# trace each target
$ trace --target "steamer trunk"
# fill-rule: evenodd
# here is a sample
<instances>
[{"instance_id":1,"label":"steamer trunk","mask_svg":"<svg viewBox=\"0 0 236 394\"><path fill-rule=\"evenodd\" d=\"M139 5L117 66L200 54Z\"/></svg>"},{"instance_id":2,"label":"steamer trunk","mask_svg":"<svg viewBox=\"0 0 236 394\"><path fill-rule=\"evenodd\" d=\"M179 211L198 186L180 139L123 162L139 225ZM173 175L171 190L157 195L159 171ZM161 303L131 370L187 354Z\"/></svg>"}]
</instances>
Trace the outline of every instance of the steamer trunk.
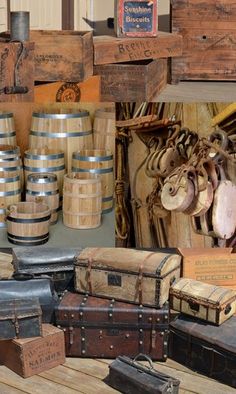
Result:
<instances>
[{"instance_id":1,"label":"steamer trunk","mask_svg":"<svg viewBox=\"0 0 236 394\"><path fill-rule=\"evenodd\" d=\"M227 321L220 327L209 325L205 323L189 317L181 316L170 324L169 356L180 364L185 365L193 370L206 375L211 378L218 380L236 388L236 338L235 334L236 328L236 317L233 317Z\"/></svg>"},{"instance_id":2,"label":"steamer trunk","mask_svg":"<svg viewBox=\"0 0 236 394\"><path fill-rule=\"evenodd\" d=\"M66 292L60 304L56 309L56 323L58 327L62 327L65 333L66 351L66 356L87 357L114 358L122 354L133 357L140 352L144 352L154 358L152 359L165 361L167 357L168 325L169 321L169 309L167 303L163 308L158 310L115 301Z\"/></svg>"},{"instance_id":3,"label":"steamer trunk","mask_svg":"<svg viewBox=\"0 0 236 394\"><path fill-rule=\"evenodd\" d=\"M131 249L119 248L85 248L76 259L75 266L75 287L76 291L101 297L114 298L122 301L156 307L162 307L169 297L169 291L170 285L178 279L180 275L180 264L181 258L179 255L141 251Z\"/></svg>"},{"instance_id":4,"label":"steamer trunk","mask_svg":"<svg viewBox=\"0 0 236 394\"><path fill-rule=\"evenodd\" d=\"M1 350L4 354L2 361L4 365L12 370L22 377L26 378L50 369L65 363L65 357L64 334L60 329L44 323L43 327L42 338L39 337L35 338L7 341L2 342L0 346Z\"/></svg>"},{"instance_id":5,"label":"steamer trunk","mask_svg":"<svg viewBox=\"0 0 236 394\"><path fill-rule=\"evenodd\" d=\"M115 64L109 64L94 67L94 73L97 75L101 75L101 100L104 101L120 102L137 101L150 101L165 88L167 81L167 59L159 59L155 60L146 60L138 62L134 62Z\"/></svg>"},{"instance_id":6,"label":"steamer trunk","mask_svg":"<svg viewBox=\"0 0 236 394\"><path fill-rule=\"evenodd\" d=\"M236 5L234 0L202 0L198 1L192 0L172 0L172 32L183 35L183 56L172 60L172 82L175 83L181 80L236 80Z\"/></svg>"}]
</instances>

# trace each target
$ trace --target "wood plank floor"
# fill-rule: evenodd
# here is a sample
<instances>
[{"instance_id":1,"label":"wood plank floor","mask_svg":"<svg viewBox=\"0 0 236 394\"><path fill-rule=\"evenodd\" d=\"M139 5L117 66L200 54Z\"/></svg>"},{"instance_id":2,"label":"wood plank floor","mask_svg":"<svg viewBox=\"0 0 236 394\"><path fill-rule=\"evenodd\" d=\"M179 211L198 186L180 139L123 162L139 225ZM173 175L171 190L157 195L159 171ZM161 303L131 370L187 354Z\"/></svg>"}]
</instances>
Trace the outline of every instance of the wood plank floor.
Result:
<instances>
[{"instance_id":1,"label":"wood plank floor","mask_svg":"<svg viewBox=\"0 0 236 394\"><path fill-rule=\"evenodd\" d=\"M0 394L7 394L23 393L34 394L72 394L76 393L87 394L111 394L119 392L110 387L103 381L110 371L108 367L112 360L102 360L67 358L66 363L63 365L29 378L25 379L22 378L4 366L0 366ZM236 393L235 389L207 378L192 371L171 360L167 360L167 363L155 363L155 368L174 377L178 378L181 382L180 387L180 394L231 394Z\"/></svg>"}]
</instances>

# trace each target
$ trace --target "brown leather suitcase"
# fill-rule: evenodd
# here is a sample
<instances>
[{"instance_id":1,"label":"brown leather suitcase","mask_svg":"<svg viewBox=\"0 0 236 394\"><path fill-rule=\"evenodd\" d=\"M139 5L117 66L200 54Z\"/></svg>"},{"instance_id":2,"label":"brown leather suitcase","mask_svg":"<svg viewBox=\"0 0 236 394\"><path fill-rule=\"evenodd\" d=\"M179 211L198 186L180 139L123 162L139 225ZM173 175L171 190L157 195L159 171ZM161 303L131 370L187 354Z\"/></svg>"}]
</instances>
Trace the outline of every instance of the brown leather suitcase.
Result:
<instances>
[{"instance_id":1,"label":"brown leather suitcase","mask_svg":"<svg viewBox=\"0 0 236 394\"><path fill-rule=\"evenodd\" d=\"M38 299L32 299L19 300L15 299L11 300L0 301L0 340L6 339L21 338L25 338L41 336L42 332L42 311Z\"/></svg>"},{"instance_id":2,"label":"brown leather suitcase","mask_svg":"<svg viewBox=\"0 0 236 394\"><path fill-rule=\"evenodd\" d=\"M65 352L64 335L63 331L49 324L43 324L42 333L42 337L19 339L8 341L0 341L0 354L1 352L0 363L1 363L24 378L29 377L55 367L61 364L65 363Z\"/></svg>"},{"instance_id":3,"label":"brown leather suitcase","mask_svg":"<svg viewBox=\"0 0 236 394\"><path fill-rule=\"evenodd\" d=\"M236 317L232 317L220 326L207 325L205 322L183 315L178 318L170 324L169 357L182 364L198 372L225 383L236 388Z\"/></svg>"},{"instance_id":4,"label":"brown leather suitcase","mask_svg":"<svg viewBox=\"0 0 236 394\"><path fill-rule=\"evenodd\" d=\"M168 302L161 310L125 303L73 293L66 292L55 312L57 326L65 331L66 355L72 357L116 358L120 355L125 355L130 357L134 357L141 352L147 354L154 360L160 360L165 361L167 357L169 310Z\"/></svg>"}]
</instances>

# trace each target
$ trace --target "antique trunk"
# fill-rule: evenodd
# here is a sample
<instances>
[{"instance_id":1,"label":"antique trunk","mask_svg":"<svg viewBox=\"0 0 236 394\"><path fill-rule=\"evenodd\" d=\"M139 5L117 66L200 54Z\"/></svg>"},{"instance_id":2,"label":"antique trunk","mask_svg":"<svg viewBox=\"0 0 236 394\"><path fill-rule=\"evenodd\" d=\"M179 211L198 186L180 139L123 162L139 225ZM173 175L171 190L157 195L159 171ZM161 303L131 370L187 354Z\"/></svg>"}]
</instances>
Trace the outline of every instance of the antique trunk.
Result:
<instances>
[{"instance_id":1,"label":"antique trunk","mask_svg":"<svg viewBox=\"0 0 236 394\"><path fill-rule=\"evenodd\" d=\"M158 394L167 393L178 394L179 390L180 381L162 373L155 369L150 358L146 355L140 354L133 360L125 356L119 356L113 363L109 365L109 375L106 380L109 385L120 392L127 394L133 393L140 394ZM137 361L140 358L149 361L149 366L145 366Z\"/></svg>"},{"instance_id":2,"label":"antique trunk","mask_svg":"<svg viewBox=\"0 0 236 394\"><path fill-rule=\"evenodd\" d=\"M180 278L170 289L170 307L176 311L205 320L205 321L219 325L236 313L236 295L235 291L230 289L212 285L191 279Z\"/></svg>"},{"instance_id":3,"label":"antique trunk","mask_svg":"<svg viewBox=\"0 0 236 394\"><path fill-rule=\"evenodd\" d=\"M34 43L30 42L18 43L8 42L8 35L3 32L0 36L0 102L13 102L34 101Z\"/></svg>"},{"instance_id":4,"label":"antique trunk","mask_svg":"<svg viewBox=\"0 0 236 394\"><path fill-rule=\"evenodd\" d=\"M29 299L21 300L16 299L0 301L0 340L6 339L23 338L37 337L42 335L42 311L38 299Z\"/></svg>"},{"instance_id":5,"label":"antique trunk","mask_svg":"<svg viewBox=\"0 0 236 394\"><path fill-rule=\"evenodd\" d=\"M235 54L236 48L236 4L234 0L202 0L198 1L194 0L171 0L172 6L172 32L183 35L183 56L172 60L172 82L176 83L180 80L236 80L236 58Z\"/></svg>"},{"instance_id":6,"label":"antique trunk","mask_svg":"<svg viewBox=\"0 0 236 394\"><path fill-rule=\"evenodd\" d=\"M16 279L0 280L0 300L6 303L6 300L38 298L40 305L42 309L42 321L45 323L53 322L54 318L54 310L55 306L58 302L58 297L56 292L55 292L52 280L48 277L41 278L27 279L31 275L20 275L15 276Z\"/></svg>"},{"instance_id":7,"label":"antique trunk","mask_svg":"<svg viewBox=\"0 0 236 394\"><path fill-rule=\"evenodd\" d=\"M137 0L133 1L127 0L115 0L115 31L118 37L153 37L157 35L158 22L157 19L157 0Z\"/></svg>"},{"instance_id":8,"label":"antique trunk","mask_svg":"<svg viewBox=\"0 0 236 394\"><path fill-rule=\"evenodd\" d=\"M0 350L3 355L1 358L2 363L7 367L19 375L25 378L35 375L65 363L65 350L64 335L63 331L49 324L43 324L42 337L24 339L20 339L8 341L2 341L0 344Z\"/></svg>"},{"instance_id":9,"label":"antique trunk","mask_svg":"<svg viewBox=\"0 0 236 394\"><path fill-rule=\"evenodd\" d=\"M55 289L58 293L62 293L67 288L73 289L74 283L73 284L74 274L74 263L75 255L78 255L82 249L80 248L68 248L38 247L31 248L25 247L19 247L17 248L13 248L13 265L16 272L22 274L32 274L35 276L40 276L43 274L49 275L52 279L54 283Z\"/></svg>"},{"instance_id":10,"label":"antique trunk","mask_svg":"<svg viewBox=\"0 0 236 394\"><path fill-rule=\"evenodd\" d=\"M144 352L156 360L166 360L167 356L168 327L169 319L169 308L167 303L159 310L116 301L67 292L66 292L55 312L57 326L65 331L66 353L67 356L86 357L115 358L121 354L133 357L140 352Z\"/></svg>"},{"instance_id":11,"label":"antique trunk","mask_svg":"<svg viewBox=\"0 0 236 394\"><path fill-rule=\"evenodd\" d=\"M219 327L205 324L205 322L201 322L187 316L181 316L170 324L169 357L173 359L179 363L188 367L211 378L221 381L236 388L236 317L232 317Z\"/></svg>"},{"instance_id":12,"label":"antique trunk","mask_svg":"<svg viewBox=\"0 0 236 394\"><path fill-rule=\"evenodd\" d=\"M119 248L85 248L76 259L75 264L75 287L76 291L101 297L114 298L121 301L157 307L162 307L169 297L169 287L180 277L180 272L181 256L173 254L150 252L131 249Z\"/></svg>"},{"instance_id":13,"label":"antique trunk","mask_svg":"<svg viewBox=\"0 0 236 394\"><path fill-rule=\"evenodd\" d=\"M101 76L101 100L104 101L120 102L137 101L150 101L166 87L167 83L167 59L158 59L154 60L145 60L137 62L133 62L95 66L94 69L94 73Z\"/></svg>"},{"instance_id":14,"label":"antique trunk","mask_svg":"<svg viewBox=\"0 0 236 394\"><path fill-rule=\"evenodd\" d=\"M51 81L82 82L93 75L93 47L92 32L84 32L65 30L61 31L49 30L36 30L30 32L31 40L35 42L35 81Z\"/></svg>"},{"instance_id":15,"label":"antique trunk","mask_svg":"<svg viewBox=\"0 0 236 394\"><path fill-rule=\"evenodd\" d=\"M162 32L158 32L157 37L153 38L118 38L111 36L98 36L93 38L94 48L94 64L99 65L113 63L118 63L132 61L173 57L180 56L182 55L182 36L177 34Z\"/></svg>"}]
</instances>

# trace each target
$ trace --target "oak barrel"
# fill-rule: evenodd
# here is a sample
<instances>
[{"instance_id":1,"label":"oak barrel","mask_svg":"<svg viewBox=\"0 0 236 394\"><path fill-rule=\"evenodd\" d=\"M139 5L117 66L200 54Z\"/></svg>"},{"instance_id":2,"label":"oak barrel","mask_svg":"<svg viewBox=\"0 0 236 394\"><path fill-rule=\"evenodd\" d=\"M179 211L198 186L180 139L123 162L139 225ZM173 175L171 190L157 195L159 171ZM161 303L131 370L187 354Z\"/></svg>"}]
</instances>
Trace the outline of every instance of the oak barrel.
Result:
<instances>
[{"instance_id":1,"label":"oak barrel","mask_svg":"<svg viewBox=\"0 0 236 394\"><path fill-rule=\"evenodd\" d=\"M1 228L6 226L5 220L6 214L6 210L9 205L17 203L21 201L21 188L20 177L18 173L16 172L8 172L0 171L0 228Z\"/></svg>"},{"instance_id":2,"label":"oak barrel","mask_svg":"<svg viewBox=\"0 0 236 394\"><path fill-rule=\"evenodd\" d=\"M102 213L105 214L111 212L113 208L114 179L113 166L113 156L110 151L102 150L84 150L73 153L72 167L72 171L76 173L86 173L97 174L101 176L102 188Z\"/></svg>"},{"instance_id":3,"label":"oak barrel","mask_svg":"<svg viewBox=\"0 0 236 394\"><path fill-rule=\"evenodd\" d=\"M27 179L26 188L26 201L33 202L41 201L46 204L50 208L51 214L50 224L54 224L58 221L59 199L59 194L57 178L56 174L44 173L37 174L30 174Z\"/></svg>"},{"instance_id":4,"label":"oak barrel","mask_svg":"<svg viewBox=\"0 0 236 394\"><path fill-rule=\"evenodd\" d=\"M60 150L51 149L44 147L45 148L32 149L26 150L24 157L24 165L25 183L29 175L29 174L52 173L57 176L58 186L59 191L61 196L63 191L63 184L65 172L65 160L64 153Z\"/></svg>"},{"instance_id":5,"label":"oak barrel","mask_svg":"<svg viewBox=\"0 0 236 394\"><path fill-rule=\"evenodd\" d=\"M99 227L101 223L102 203L102 197L101 180L99 175L86 173L73 173L65 175L63 193L63 222L65 226L77 229L90 229Z\"/></svg>"},{"instance_id":6,"label":"oak barrel","mask_svg":"<svg viewBox=\"0 0 236 394\"><path fill-rule=\"evenodd\" d=\"M7 233L9 242L17 245L24 246L34 246L44 244L48 241L49 237L49 232L50 218L51 216L49 207L46 204L33 202L22 202L15 204L8 207L9 212L6 220L7 224Z\"/></svg>"},{"instance_id":7,"label":"oak barrel","mask_svg":"<svg viewBox=\"0 0 236 394\"><path fill-rule=\"evenodd\" d=\"M112 152L114 159L115 157L115 146L116 130L116 126L115 111L111 108L106 108L102 109L98 109L95 113L94 124L93 123L94 148L100 150L108 150Z\"/></svg>"},{"instance_id":8,"label":"oak barrel","mask_svg":"<svg viewBox=\"0 0 236 394\"><path fill-rule=\"evenodd\" d=\"M19 146L2 144L1 146L0 144L0 171L18 173L20 176L21 182L21 186L23 189L24 184L23 169Z\"/></svg>"},{"instance_id":9,"label":"oak barrel","mask_svg":"<svg viewBox=\"0 0 236 394\"><path fill-rule=\"evenodd\" d=\"M30 148L43 148L46 146L50 149L54 149L63 151L65 155L65 163L67 172L71 172L71 167L72 153L77 150L89 149L93 148L92 126L89 112L84 110L77 110L77 112L65 113L33 113L29 140Z\"/></svg>"},{"instance_id":10,"label":"oak barrel","mask_svg":"<svg viewBox=\"0 0 236 394\"><path fill-rule=\"evenodd\" d=\"M0 114L0 144L16 145L16 134L13 113L1 111Z\"/></svg>"}]
</instances>

